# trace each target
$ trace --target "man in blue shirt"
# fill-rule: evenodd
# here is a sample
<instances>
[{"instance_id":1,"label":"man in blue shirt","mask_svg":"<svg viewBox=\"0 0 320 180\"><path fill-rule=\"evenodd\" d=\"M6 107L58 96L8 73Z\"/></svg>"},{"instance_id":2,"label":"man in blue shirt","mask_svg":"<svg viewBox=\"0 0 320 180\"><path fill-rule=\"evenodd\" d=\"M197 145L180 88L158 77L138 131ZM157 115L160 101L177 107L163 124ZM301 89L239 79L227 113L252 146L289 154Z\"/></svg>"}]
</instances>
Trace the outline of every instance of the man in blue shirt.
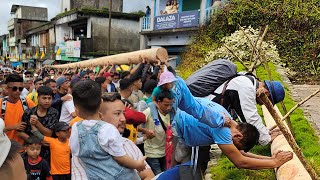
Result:
<instances>
[{"instance_id":1,"label":"man in blue shirt","mask_svg":"<svg viewBox=\"0 0 320 180\"><path fill-rule=\"evenodd\" d=\"M292 152L284 152L284 151L276 153L275 156L271 157L256 155L251 153L247 153L251 148L257 144L259 137L259 133L256 127L247 123L239 123L228 118L232 118L227 111L221 106L215 103L213 103L216 112L213 118L222 119L218 116L223 116L227 120L224 126L222 127L213 128L200 122L192 116L185 112L178 109L172 126L176 129L179 142L191 147L196 146L204 146L213 144L217 144L221 150L237 168L254 169L270 169L279 167L286 162L292 159L293 155ZM159 175L157 179L166 179L171 176L171 179L180 179L179 171L179 165ZM193 163L187 162L187 163L180 165L181 166L189 166Z\"/></svg>"}]
</instances>

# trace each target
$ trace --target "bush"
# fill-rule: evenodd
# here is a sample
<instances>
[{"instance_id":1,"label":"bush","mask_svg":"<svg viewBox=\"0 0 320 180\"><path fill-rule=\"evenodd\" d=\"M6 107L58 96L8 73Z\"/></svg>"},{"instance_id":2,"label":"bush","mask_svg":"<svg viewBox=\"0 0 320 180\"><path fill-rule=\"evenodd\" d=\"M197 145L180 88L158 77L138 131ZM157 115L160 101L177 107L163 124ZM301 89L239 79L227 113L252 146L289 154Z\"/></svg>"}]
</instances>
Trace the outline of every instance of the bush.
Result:
<instances>
[{"instance_id":1,"label":"bush","mask_svg":"<svg viewBox=\"0 0 320 180\"><path fill-rule=\"evenodd\" d=\"M238 25L248 27L250 26L255 29L269 25L269 30L265 39L272 40L278 49L281 60L287 67L296 72L297 77L301 77L312 76L316 78L320 78L320 62L319 58L320 48L320 30L319 26L320 22L320 1L305 0L307 1L293 0L282 1L272 0L231 0L224 8L216 13L207 24L200 28L198 32L193 39L193 43L182 57L182 63L179 68L182 71L189 69L196 70L205 62L205 58L208 52L220 46L222 38L227 36L239 29Z\"/></svg>"},{"instance_id":2,"label":"bush","mask_svg":"<svg viewBox=\"0 0 320 180\"><path fill-rule=\"evenodd\" d=\"M237 57L241 59L244 62L250 64L252 63L254 59L252 56L253 49L251 43L254 45L259 36L259 31L249 27L242 30L238 30L229 36L222 38L221 42L224 44L222 46L209 52L205 60L205 64L220 58L229 59L233 61L238 61ZM276 47L271 40L267 42L265 41L261 41L261 37L257 43L262 45L259 51L261 55L261 57L265 57L266 61L271 62L276 62L280 60L278 52ZM232 53L229 51L231 49Z\"/></svg>"}]
</instances>

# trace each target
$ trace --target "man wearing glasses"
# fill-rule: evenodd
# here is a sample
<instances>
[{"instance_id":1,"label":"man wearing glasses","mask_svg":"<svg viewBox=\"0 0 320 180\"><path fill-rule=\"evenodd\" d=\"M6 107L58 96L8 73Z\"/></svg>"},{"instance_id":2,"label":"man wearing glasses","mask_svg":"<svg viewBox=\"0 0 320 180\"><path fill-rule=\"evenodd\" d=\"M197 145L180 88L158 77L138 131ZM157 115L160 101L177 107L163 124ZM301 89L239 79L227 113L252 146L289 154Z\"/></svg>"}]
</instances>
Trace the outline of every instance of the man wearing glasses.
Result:
<instances>
[{"instance_id":1,"label":"man wearing glasses","mask_svg":"<svg viewBox=\"0 0 320 180\"><path fill-rule=\"evenodd\" d=\"M22 144L23 140L18 137L18 135L17 131L22 131L25 129L26 125L25 123L21 122L23 113L26 109L34 107L35 105L31 100L27 98L21 97L21 93L24 87L23 84L23 78L21 77L17 74L9 74L6 80L8 96L0 100L1 105L1 113L2 117L4 120L5 124L5 128L4 130L10 139L16 140L18 142Z\"/></svg>"}]
</instances>

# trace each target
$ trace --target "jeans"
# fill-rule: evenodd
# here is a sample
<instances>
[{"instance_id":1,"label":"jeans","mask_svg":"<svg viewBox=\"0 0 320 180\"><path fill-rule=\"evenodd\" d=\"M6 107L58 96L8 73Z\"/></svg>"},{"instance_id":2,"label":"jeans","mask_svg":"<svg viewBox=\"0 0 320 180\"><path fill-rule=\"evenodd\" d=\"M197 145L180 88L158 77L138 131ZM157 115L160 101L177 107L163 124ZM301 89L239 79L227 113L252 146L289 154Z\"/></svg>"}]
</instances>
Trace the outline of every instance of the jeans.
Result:
<instances>
[{"instance_id":1,"label":"jeans","mask_svg":"<svg viewBox=\"0 0 320 180\"><path fill-rule=\"evenodd\" d=\"M165 157L161 157L163 158L147 158L146 160L149 165L154 173L156 175L157 175L166 170L166 164Z\"/></svg>"}]
</instances>

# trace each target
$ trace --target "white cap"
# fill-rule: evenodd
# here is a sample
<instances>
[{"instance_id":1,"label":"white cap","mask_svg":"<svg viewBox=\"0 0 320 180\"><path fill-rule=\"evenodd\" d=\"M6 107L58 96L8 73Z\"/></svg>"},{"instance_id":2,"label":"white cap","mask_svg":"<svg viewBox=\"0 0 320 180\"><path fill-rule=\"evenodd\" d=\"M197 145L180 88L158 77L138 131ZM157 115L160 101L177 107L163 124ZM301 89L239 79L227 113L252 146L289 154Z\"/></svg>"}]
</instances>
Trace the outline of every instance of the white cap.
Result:
<instances>
[{"instance_id":1,"label":"white cap","mask_svg":"<svg viewBox=\"0 0 320 180\"><path fill-rule=\"evenodd\" d=\"M1 167L6 159L8 154L11 147L11 142L7 136L4 132L5 124L3 120L3 119L0 118L0 147L1 151L0 156L0 167Z\"/></svg>"}]
</instances>

